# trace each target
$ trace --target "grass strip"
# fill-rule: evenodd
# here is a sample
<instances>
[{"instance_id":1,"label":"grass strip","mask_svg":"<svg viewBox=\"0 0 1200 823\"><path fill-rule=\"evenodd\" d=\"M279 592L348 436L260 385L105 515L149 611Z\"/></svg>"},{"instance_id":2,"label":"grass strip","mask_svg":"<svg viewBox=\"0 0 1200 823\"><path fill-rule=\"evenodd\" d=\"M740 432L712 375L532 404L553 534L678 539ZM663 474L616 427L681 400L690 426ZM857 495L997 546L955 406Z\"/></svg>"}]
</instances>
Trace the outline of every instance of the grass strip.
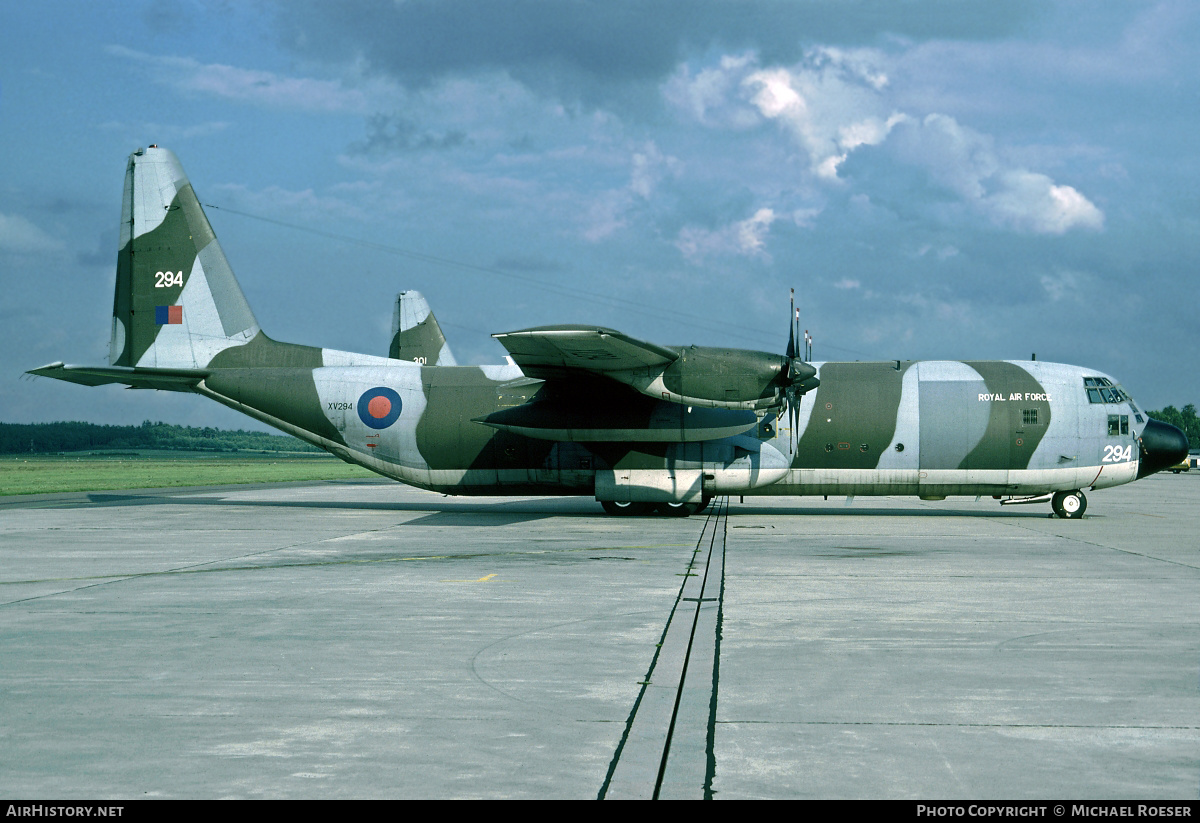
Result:
<instances>
[{"instance_id":1,"label":"grass strip","mask_svg":"<svg viewBox=\"0 0 1200 823\"><path fill-rule=\"evenodd\" d=\"M252 456L237 455L223 456L140 455L135 456L75 455L6 457L0 461L0 496L30 494L255 483L378 478L373 472L324 455L285 457L274 455Z\"/></svg>"}]
</instances>

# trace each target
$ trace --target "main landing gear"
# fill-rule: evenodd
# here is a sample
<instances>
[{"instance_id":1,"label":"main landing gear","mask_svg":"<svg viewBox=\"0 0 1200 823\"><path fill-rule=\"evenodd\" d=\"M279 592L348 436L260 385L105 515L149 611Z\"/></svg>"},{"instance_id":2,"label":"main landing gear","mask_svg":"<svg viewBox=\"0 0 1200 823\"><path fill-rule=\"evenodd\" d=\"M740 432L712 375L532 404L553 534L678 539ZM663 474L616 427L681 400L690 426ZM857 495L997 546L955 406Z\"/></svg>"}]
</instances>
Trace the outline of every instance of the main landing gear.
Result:
<instances>
[{"instance_id":1,"label":"main landing gear","mask_svg":"<svg viewBox=\"0 0 1200 823\"><path fill-rule=\"evenodd\" d=\"M702 502L690 503L663 503L600 501L605 512L610 515L619 516L642 516L654 513L669 516L685 517L702 512L709 504L711 498L705 498Z\"/></svg>"},{"instance_id":2,"label":"main landing gear","mask_svg":"<svg viewBox=\"0 0 1200 823\"><path fill-rule=\"evenodd\" d=\"M1064 519L1080 519L1086 510L1087 504L1086 496L1079 490L1059 491L1054 494L1052 500L1052 507L1056 515Z\"/></svg>"}]
</instances>

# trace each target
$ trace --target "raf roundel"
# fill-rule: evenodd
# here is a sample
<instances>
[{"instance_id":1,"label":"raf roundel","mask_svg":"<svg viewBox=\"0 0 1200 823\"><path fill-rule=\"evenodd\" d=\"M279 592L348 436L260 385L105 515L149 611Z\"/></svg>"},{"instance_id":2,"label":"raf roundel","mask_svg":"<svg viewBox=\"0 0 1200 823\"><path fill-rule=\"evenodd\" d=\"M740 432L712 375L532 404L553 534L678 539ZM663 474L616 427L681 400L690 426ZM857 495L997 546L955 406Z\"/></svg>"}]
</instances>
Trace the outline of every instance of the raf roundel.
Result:
<instances>
[{"instance_id":1,"label":"raf roundel","mask_svg":"<svg viewBox=\"0 0 1200 823\"><path fill-rule=\"evenodd\" d=\"M364 424L373 429L384 429L396 422L400 415L402 406L402 402L398 393L391 389L383 387L377 387L364 392L360 397L357 404L358 415Z\"/></svg>"}]
</instances>

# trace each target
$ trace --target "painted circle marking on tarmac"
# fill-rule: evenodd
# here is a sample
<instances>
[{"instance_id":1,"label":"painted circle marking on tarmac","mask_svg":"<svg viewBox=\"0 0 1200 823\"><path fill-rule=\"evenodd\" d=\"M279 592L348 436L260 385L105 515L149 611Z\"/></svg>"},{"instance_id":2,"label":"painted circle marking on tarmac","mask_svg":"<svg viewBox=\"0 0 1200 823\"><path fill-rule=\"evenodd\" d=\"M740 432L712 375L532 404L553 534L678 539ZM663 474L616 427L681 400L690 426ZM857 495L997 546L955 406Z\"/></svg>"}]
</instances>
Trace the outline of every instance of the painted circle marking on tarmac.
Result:
<instances>
[{"instance_id":1,"label":"painted circle marking on tarmac","mask_svg":"<svg viewBox=\"0 0 1200 823\"><path fill-rule=\"evenodd\" d=\"M386 428L396 422L400 415L402 408L402 402L398 393L391 389L384 387L375 387L363 393L358 400L357 407L359 416L363 423L369 427L377 430Z\"/></svg>"}]
</instances>

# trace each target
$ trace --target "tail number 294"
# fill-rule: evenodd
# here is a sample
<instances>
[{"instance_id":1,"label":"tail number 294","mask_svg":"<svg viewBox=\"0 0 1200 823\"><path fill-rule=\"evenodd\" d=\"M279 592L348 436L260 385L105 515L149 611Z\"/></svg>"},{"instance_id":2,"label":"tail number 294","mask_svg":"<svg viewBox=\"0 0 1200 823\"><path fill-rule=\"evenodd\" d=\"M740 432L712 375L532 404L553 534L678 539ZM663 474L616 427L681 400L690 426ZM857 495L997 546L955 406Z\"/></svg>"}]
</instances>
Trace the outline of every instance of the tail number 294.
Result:
<instances>
[{"instance_id":1,"label":"tail number 294","mask_svg":"<svg viewBox=\"0 0 1200 823\"><path fill-rule=\"evenodd\" d=\"M184 274L182 270L177 272L163 271L156 272L155 288L166 288L174 286L183 287Z\"/></svg>"}]
</instances>

